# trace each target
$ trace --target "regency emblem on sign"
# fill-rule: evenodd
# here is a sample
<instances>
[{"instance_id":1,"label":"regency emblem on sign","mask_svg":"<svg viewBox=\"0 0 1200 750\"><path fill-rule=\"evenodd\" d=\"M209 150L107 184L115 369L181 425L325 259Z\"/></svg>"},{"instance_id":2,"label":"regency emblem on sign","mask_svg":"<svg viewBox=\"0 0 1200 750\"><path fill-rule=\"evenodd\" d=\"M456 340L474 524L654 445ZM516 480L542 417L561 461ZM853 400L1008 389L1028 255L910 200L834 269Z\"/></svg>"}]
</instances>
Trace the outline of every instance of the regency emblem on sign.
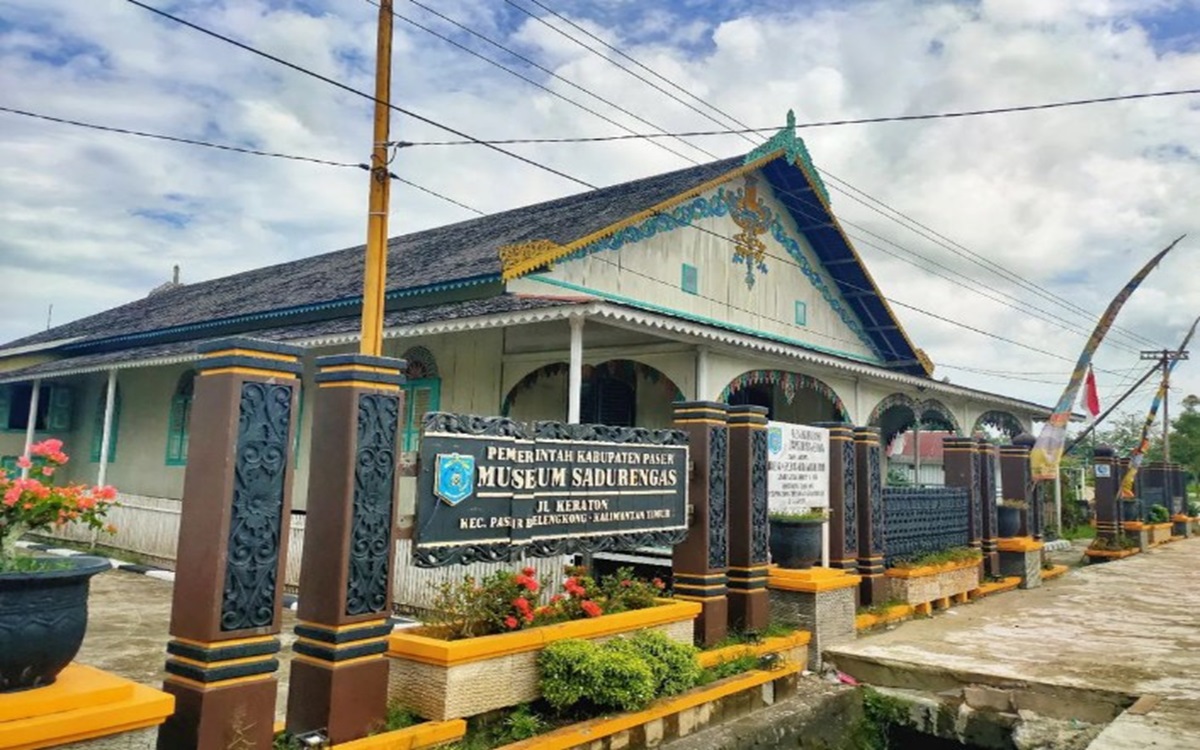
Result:
<instances>
[{"instance_id":1,"label":"regency emblem on sign","mask_svg":"<svg viewBox=\"0 0 1200 750\"><path fill-rule=\"evenodd\" d=\"M436 454L434 493L440 500L453 507L472 495L475 488L475 456L453 453L449 454Z\"/></svg>"},{"instance_id":2,"label":"regency emblem on sign","mask_svg":"<svg viewBox=\"0 0 1200 750\"><path fill-rule=\"evenodd\" d=\"M783 430L779 427L775 426L768 429L768 445L770 455L776 455L782 452L783 448Z\"/></svg>"}]
</instances>

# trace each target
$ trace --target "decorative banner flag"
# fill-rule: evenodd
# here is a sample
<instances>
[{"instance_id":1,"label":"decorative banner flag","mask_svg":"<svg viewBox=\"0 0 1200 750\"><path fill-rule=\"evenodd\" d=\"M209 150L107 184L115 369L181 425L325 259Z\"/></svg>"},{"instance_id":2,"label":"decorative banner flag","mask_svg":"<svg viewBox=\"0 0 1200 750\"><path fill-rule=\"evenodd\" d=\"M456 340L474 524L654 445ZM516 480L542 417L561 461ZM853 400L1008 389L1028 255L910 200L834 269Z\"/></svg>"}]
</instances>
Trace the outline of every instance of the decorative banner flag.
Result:
<instances>
[{"instance_id":1,"label":"decorative banner flag","mask_svg":"<svg viewBox=\"0 0 1200 750\"><path fill-rule=\"evenodd\" d=\"M1127 284L1110 303L1098 322L1079 357L1071 377L1055 407L1039 435L1030 455L1033 481L1053 479L1057 476L1065 442L1066 430L1076 398L1088 367L1096 350L1115 320L1118 313L1128 299L1141 283L1163 258L1183 237L1181 236L1152 258Z\"/></svg>"},{"instance_id":2,"label":"decorative banner flag","mask_svg":"<svg viewBox=\"0 0 1200 750\"><path fill-rule=\"evenodd\" d=\"M1130 459L1130 466L1123 478L1120 490L1120 498L1135 498L1134 489L1135 480L1139 469L1150 446L1149 433L1161 404L1167 395L1169 376L1179 361L1178 357L1169 363L1150 407L1143 425L1139 443L1131 454ZM1181 353L1185 350L1200 322L1198 317L1191 327L1177 351Z\"/></svg>"},{"instance_id":3,"label":"decorative banner flag","mask_svg":"<svg viewBox=\"0 0 1200 750\"><path fill-rule=\"evenodd\" d=\"M1098 417L1100 410L1099 398L1094 371L1089 363L1088 371L1085 382L1084 407L1094 420Z\"/></svg>"}]
</instances>

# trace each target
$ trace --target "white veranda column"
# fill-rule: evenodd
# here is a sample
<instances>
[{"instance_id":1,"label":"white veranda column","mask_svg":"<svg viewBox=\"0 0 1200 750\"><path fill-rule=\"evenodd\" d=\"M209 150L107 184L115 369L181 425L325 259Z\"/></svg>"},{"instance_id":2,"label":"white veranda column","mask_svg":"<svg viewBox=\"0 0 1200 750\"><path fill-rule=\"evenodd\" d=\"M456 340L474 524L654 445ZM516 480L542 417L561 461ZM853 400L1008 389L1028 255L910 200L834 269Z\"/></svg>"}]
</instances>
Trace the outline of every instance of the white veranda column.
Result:
<instances>
[{"instance_id":1,"label":"white veranda column","mask_svg":"<svg viewBox=\"0 0 1200 750\"><path fill-rule=\"evenodd\" d=\"M696 354L696 371L695 375L696 383L696 391L695 398L702 401L709 399L709 352L707 347L698 347Z\"/></svg>"},{"instance_id":2,"label":"white veranda column","mask_svg":"<svg viewBox=\"0 0 1200 750\"><path fill-rule=\"evenodd\" d=\"M583 350L583 334L584 317L570 317L570 354L568 388L568 422L574 424L580 422L581 414Z\"/></svg>"},{"instance_id":3,"label":"white veranda column","mask_svg":"<svg viewBox=\"0 0 1200 750\"><path fill-rule=\"evenodd\" d=\"M31 447L33 443L35 433L40 394L41 379L34 381L30 399L30 403L23 454L24 457L30 458L31 454ZM22 478L28 478L29 472L29 468L24 468L21 473Z\"/></svg>"},{"instance_id":4,"label":"white veranda column","mask_svg":"<svg viewBox=\"0 0 1200 750\"><path fill-rule=\"evenodd\" d=\"M99 466L97 478L97 486L104 486L106 482L107 467L112 435L116 388L116 369L108 371L105 406L100 449Z\"/></svg>"}]
</instances>

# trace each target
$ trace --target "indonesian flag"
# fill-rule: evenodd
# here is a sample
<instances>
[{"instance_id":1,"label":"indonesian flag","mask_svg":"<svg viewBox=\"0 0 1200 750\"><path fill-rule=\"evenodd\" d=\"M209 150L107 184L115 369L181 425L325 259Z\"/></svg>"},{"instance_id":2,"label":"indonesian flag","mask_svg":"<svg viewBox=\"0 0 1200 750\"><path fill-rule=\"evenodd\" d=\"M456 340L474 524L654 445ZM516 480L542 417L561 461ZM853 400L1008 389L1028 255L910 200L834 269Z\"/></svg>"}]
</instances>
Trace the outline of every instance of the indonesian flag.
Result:
<instances>
[{"instance_id":1,"label":"indonesian flag","mask_svg":"<svg viewBox=\"0 0 1200 750\"><path fill-rule=\"evenodd\" d=\"M1100 405L1098 392L1094 372L1090 366L1085 381L1083 405L1094 421L1100 413Z\"/></svg>"}]
</instances>

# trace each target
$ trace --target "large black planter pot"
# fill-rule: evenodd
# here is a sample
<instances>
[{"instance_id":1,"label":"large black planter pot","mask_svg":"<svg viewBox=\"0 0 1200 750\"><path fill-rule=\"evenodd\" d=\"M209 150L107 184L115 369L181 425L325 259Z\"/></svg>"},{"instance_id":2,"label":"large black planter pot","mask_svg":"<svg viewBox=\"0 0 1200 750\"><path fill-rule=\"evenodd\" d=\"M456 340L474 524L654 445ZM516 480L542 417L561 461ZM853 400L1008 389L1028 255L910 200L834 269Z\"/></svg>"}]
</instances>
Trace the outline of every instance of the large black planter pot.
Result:
<instances>
[{"instance_id":1,"label":"large black planter pot","mask_svg":"<svg viewBox=\"0 0 1200 750\"><path fill-rule=\"evenodd\" d=\"M998 507L998 531L999 537L1004 538L1015 537L1019 535L1020 529L1020 518L1021 510L1018 508L1010 508L1002 505Z\"/></svg>"},{"instance_id":2,"label":"large black planter pot","mask_svg":"<svg viewBox=\"0 0 1200 750\"><path fill-rule=\"evenodd\" d=\"M822 549L822 521L807 522L770 520L769 544L772 561L782 568L795 569L808 569L821 559Z\"/></svg>"},{"instance_id":3,"label":"large black planter pot","mask_svg":"<svg viewBox=\"0 0 1200 750\"><path fill-rule=\"evenodd\" d=\"M90 578L110 568L109 560L100 557L80 556L61 560L71 568L41 572L17 573L0 573L0 693L45 686L53 683L58 673L72 661L82 644L87 622L87 602Z\"/></svg>"}]
</instances>

